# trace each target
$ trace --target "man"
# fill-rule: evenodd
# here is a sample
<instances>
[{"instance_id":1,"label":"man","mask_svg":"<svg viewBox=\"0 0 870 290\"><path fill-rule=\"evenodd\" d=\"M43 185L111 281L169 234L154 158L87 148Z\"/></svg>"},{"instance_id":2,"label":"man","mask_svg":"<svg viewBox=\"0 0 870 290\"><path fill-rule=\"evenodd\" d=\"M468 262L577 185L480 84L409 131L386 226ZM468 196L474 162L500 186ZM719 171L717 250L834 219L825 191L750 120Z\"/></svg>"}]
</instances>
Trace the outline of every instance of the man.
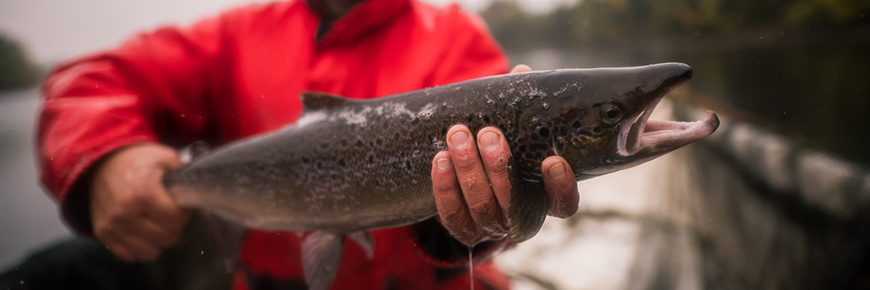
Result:
<instances>
[{"instance_id":1,"label":"man","mask_svg":"<svg viewBox=\"0 0 870 290\"><path fill-rule=\"evenodd\" d=\"M163 173L181 165L175 148L202 139L215 146L294 123L301 112L300 91L319 91L355 98L372 98L506 72L507 61L481 21L462 12L455 6L437 8L409 0L315 0L279 2L243 7L200 22L187 29L167 28L135 37L118 48L70 62L56 69L45 82L45 100L38 133L44 185L59 199L65 220L80 233L93 236L118 258L127 262L153 261L177 240L191 212L175 206L160 182ZM504 166L510 151L500 131L494 127L472 132L460 124L447 131L449 151L438 153L433 160L432 177L439 218L411 226L375 231L376 256L369 261L361 249L348 242L332 289L450 289L469 286L467 271L460 270L468 253L463 245L475 245L475 255L483 258L503 248L510 186ZM251 231L242 249L235 289L304 288L297 234ZM551 214L564 218L576 212L579 196L570 166L558 156L544 160L544 178L552 201ZM491 261L475 265L475 289L502 289L508 286Z\"/></svg>"}]
</instances>

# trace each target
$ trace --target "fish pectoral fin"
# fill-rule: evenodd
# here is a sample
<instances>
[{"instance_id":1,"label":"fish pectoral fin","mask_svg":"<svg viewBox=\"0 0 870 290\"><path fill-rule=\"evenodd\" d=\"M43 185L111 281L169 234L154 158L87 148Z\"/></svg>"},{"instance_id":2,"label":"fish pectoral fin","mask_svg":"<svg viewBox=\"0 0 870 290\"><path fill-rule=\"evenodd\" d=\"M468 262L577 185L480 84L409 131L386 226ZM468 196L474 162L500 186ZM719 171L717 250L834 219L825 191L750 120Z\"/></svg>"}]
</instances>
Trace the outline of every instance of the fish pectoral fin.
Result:
<instances>
[{"instance_id":1,"label":"fish pectoral fin","mask_svg":"<svg viewBox=\"0 0 870 290\"><path fill-rule=\"evenodd\" d=\"M218 245L223 253L224 257L225 270L229 273L233 272L237 263L240 251L247 235L247 228L219 217L206 211L202 211L202 215L208 222L217 239Z\"/></svg>"},{"instance_id":2,"label":"fish pectoral fin","mask_svg":"<svg viewBox=\"0 0 870 290\"><path fill-rule=\"evenodd\" d=\"M343 246L345 235L316 231L305 237L302 241L302 261L305 278L310 290L324 290L330 287L336 275L342 253Z\"/></svg>"},{"instance_id":3,"label":"fish pectoral fin","mask_svg":"<svg viewBox=\"0 0 870 290\"><path fill-rule=\"evenodd\" d=\"M535 236L540 229L545 219L549 209L549 198L546 192L543 182L538 182L522 180L512 185L510 201L508 212L509 231L508 238L511 242L517 243L525 241Z\"/></svg>"},{"instance_id":4,"label":"fish pectoral fin","mask_svg":"<svg viewBox=\"0 0 870 290\"><path fill-rule=\"evenodd\" d=\"M361 232L357 232L347 235L354 241L365 251L367 260L370 260L374 257L374 241L370 231L362 231Z\"/></svg>"}]
</instances>

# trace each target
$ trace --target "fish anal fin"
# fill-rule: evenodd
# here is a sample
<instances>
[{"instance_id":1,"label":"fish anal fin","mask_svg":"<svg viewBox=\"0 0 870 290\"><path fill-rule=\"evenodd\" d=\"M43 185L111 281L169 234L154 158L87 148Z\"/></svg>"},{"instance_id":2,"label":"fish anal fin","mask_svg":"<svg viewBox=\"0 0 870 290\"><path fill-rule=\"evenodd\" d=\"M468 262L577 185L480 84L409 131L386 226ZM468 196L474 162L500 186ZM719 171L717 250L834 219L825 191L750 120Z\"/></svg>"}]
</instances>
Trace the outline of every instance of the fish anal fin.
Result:
<instances>
[{"instance_id":1,"label":"fish anal fin","mask_svg":"<svg viewBox=\"0 0 870 290\"><path fill-rule=\"evenodd\" d=\"M320 110L327 110L340 107L356 101L342 96L332 94L317 92L304 92L299 95L303 106L303 112L308 112Z\"/></svg>"},{"instance_id":2,"label":"fish anal fin","mask_svg":"<svg viewBox=\"0 0 870 290\"><path fill-rule=\"evenodd\" d=\"M344 240L344 235L319 231L315 231L303 238L302 243L302 261L305 278L310 290L325 290L330 287L334 279L338 269L342 252Z\"/></svg>"},{"instance_id":3,"label":"fish anal fin","mask_svg":"<svg viewBox=\"0 0 870 290\"><path fill-rule=\"evenodd\" d=\"M369 260L373 259L374 255L374 241L373 237L370 232L366 231L360 231L362 232L357 232L347 235L354 241L364 250L366 254L366 258Z\"/></svg>"},{"instance_id":4,"label":"fish anal fin","mask_svg":"<svg viewBox=\"0 0 870 290\"><path fill-rule=\"evenodd\" d=\"M208 222L217 239L218 245L223 253L224 258L225 270L229 273L233 272L237 263L240 251L247 235L247 230L245 227L223 219L206 211L202 211L202 215Z\"/></svg>"}]
</instances>

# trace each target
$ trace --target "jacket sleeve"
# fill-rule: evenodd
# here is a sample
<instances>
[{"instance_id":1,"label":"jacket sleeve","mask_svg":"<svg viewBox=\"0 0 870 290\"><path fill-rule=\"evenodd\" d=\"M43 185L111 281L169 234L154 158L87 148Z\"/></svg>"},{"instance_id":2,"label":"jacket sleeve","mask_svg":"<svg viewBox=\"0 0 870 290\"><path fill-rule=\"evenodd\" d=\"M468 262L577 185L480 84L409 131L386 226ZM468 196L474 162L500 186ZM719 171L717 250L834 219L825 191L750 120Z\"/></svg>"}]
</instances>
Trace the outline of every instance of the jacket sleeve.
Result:
<instances>
[{"instance_id":1,"label":"jacket sleeve","mask_svg":"<svg viewBox=\"0 0 870 290\"><path fill-rule=\"evenodd\" d=\"M121 147L141 142L154 141L175 145L202 137L193 132L203 132L210 116L204 97L212 92L222 91L220 70L210 69L220 64L223 20L219 17L206 20L185 29L165 28L138 35L117 48L78 59L61 65L51 72L43 84L44 103L40 113L37 131L38 157L43 185L59 202L64 219L77 231L84 234L91 234L88 201L89 170L107 154Z\"/></svg>"},{"instance_id":2,"label":"jacket sleeve","mask_svg":"<svg viewBox=\"0 0 870 290\"><path fill-rule=\"evenodd\" d=\"M442 38L451 41L446 44L432 78L435 85L442 85L477 78L507 73L508 60L499 46L490 34L483 20L474 15L463 13L458 6L452 5L446 8L451 18L443 27L451 36ZM458 266L467 263L468 249L465 245L451 237L435 218L416 224L411 228L422 250L434 264L441 266ZM514 245L505 239L495 241L490 241L481 243L472 248L475 261L485 260L502 251Z\"/></svg>"}]
</instances>

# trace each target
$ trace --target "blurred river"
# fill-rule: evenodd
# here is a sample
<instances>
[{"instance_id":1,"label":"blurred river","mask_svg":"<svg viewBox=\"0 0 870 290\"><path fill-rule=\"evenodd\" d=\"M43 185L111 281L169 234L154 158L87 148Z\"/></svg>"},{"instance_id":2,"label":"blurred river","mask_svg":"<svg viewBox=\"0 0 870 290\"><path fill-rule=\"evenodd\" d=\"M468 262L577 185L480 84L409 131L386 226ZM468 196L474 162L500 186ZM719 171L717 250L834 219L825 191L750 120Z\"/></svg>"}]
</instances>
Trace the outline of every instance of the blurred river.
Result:
<instances>
[{"instance_id":1,"label":"blurred river","mask_svg":"<svg viewBox=\"0 0 870 290\"><path fill-rule=\"evenodd\" d=\"M0 270L5 269L32 251L50 241L71 235L60 220L58 209L53 201L39 186L34 151L34 132L37 110L40 103L38 89L31 89L0 93L0 234Z\"/></svg>"},{"instance_id":2,"label":"blurred river","mask_svg":"<svg viewBox=\"0 0 870 290\"><path fill-rule=\"evenodd\" d=\"M581 182L581 212L566 221L550 218L536 238L499 257L499 261L521 289L870 289L870 156L866 149L870 139L870 64L870 30L795 34L777 31L745 33L709 38L699 35L671 39L637 40L610 46L587 46L578 49L550 48L510 52L512 62L528 64L535 69L573 67L629 66L672 61L687 63L694 68L694 80L670 93L669 102L662 102L653 118L701 119L706 108L718 112L723 125L711 137L636 168Z\"/></svg>"}]
</instances>

